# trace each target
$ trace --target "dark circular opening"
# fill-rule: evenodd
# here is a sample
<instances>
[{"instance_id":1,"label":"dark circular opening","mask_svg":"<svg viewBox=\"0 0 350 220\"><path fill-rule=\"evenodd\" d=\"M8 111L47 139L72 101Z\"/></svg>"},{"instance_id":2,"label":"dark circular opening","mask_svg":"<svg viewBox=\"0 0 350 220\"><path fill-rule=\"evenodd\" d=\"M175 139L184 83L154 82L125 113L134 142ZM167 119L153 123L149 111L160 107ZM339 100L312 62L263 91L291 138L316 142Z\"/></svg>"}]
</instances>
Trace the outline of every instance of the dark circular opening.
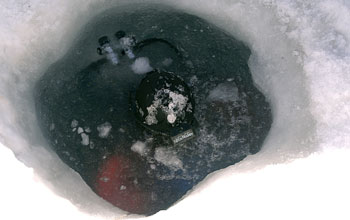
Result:
<instances>
[{"instance_id":1,"label":"dark circular opening","mask_svg":"<svg viewBox=\"0 0 350 220\"><path fill-rule=\"evenodd\" d=\"M235 38L199 17L159 6L143 6L137 6L111 9L98 16L84 27L66 56L49 67L36 86L35 93L37 113L42 131L49 141L52 148L65 163L78 172L90 187L100 196L121 209L138 214L150 215L171 206L211 172L230 166L259 151L272 123L271 110L263 94L255 87L247 64L250 54L249 48ZM192 105L192 111L186 111L170 124L167 119L169 111L156 119L163 122L158 126L147 125L149 129L144 126L145 116L135 114L135 109L140 108L145 113L154 100L154 94L165 88L169 83L169 91L176 92L187 98L186 106ZM167 133L175 127L181 127L183 132L190 129L182 124L188 124L195 137L174 146L174 140L166 136L156 134L150 130ZM164 106L168 105L169 97L165 96ZM162 75L170 78L166 80L159 80ZM117 34L121 29L125 32ZM176 134L189 135L180 132ZM179 85L184 88L180 91Z\"/></svg>"}]
</instances>

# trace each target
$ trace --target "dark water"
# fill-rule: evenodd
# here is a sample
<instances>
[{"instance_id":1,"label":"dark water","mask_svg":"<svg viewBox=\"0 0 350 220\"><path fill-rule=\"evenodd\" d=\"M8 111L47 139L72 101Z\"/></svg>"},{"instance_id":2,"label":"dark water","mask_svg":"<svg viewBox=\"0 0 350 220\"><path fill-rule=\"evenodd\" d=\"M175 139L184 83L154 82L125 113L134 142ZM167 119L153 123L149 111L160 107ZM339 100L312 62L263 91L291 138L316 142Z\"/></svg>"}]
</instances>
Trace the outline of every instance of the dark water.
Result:
<instances>
[{"instance_id":1,"label":"dark water","mask_svg":"<svg viewBox=\"0 0 350 220\"><path fill-rule=\"evenodd\" d=\"M250 49L226 33L202 19L192 15L157 7L135 6L131 8L114 9L106 12L97 17L81 30L70 51L60 60L49 68L37 84L35 94L38 118L43 132L61 159L80 174L90 187L98 194L115 205L129 212L148 215L169 207L211 172L235 164L249 155L259 151L272 123L272 118L270 108L263 95L254 86L247 63L250 55ZM156 38L162 40L144 45L135 52L137 57L148 57L152 67L172 72L183 78L190 87L196 102L195 117L197 122L195 128L196 138L180 146L172 146L166 138L152 135L135 121L133 109L133 95L144 75L134 74L129 66L134 62L125 56L121 58L121 63L116 66L96 53L97 39L104 35L112 37L117 30L123 30L136 36L139 41ZM138 141L145 144L145 151L143 155L135 152L130 148ZM102 124L111 131L104 136L99 129ZM172 61L170 65L163 62L166 58Z\"/></svg>"}]
</instances>

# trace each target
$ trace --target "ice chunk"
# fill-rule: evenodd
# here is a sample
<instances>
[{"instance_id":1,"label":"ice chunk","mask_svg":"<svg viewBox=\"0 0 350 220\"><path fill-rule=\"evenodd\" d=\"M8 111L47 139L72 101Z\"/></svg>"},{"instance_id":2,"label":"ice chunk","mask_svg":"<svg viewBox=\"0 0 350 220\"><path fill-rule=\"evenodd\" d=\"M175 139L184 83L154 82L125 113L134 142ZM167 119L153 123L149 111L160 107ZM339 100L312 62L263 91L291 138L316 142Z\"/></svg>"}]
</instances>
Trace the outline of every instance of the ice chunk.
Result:
<instances>
[{"instance_id":1,"label":"ice chunk","mask_svg":"<svg viewBox=\"0 0 350 220\"><path fill-rule=\"evenodd\" d=\"M181 169L183 169L183 165L182 161L178 158L175 152L168 149L161 147L159 147L155 149L155 153L154 156L155 160L164 165L176 170Z\"/></svg>"},{"instance_id":2,"label":"ice chunk","mask_svg":"<svg viewBox=\"0 0 350 220\"><path fill-rule=\"evenodd\" d=\"M166 66L170 66L172 64L173 60L170 58L165 58L162 62L163 65Z\"/></svg>"},{"instance_id":3,"label":"ice chunk","mask_svg":"<svg viewBox=\"0 0 350 220\"><path fill-rule=\"evenodd\" d=\"M97 127L97 131L99 132L98 136L102 138L106 138L108 137L110 132L112 128L111 124L108 122L106 122L102 124Z\"/></svg>"},{"instance_id":4,"label":"ice chunk","mask_svg":"<svg viewBox=\"0 0 350 220\"><path fill-rule=\"evenodd\" d=\"M134 63L131 66L132 71L137 74L144 74L153 70L153 69L150 65L149 59L146 57L142 57L135 59Z\"/></svg>"},{"instance_id":5,"label":"ice chunk","mask_svg":"<svg viewBox=\"0 0 350 220\"><path fill-rule=\"evenodd\" d=\"M78 126L77 133L80 134L84 132L83 128L79 127Z\"/></svg>"},{"instance_id":6,"label":"ice chunk","mask_svg":"<svg viewBox=\"0 0 350 220\"><path fill-rule=\"evenodd\" d=\"M82 139L81 144L86 146L89 145L89 136L86 134L85 133L81 133L81 137Z\"/></svg>"},{"instance_id":7,"label":"ice chunk","mask_svg":"<svg viewBox=\"0 0 350 220\"><path fill-rule=\"evenodd\" d=\"M140 154L141 156L145 156L147 154L148 150L146 147L146 144L144 142L139 141L135 142L131 147L131 150L136 153Z\"/></svg>"},{"instance_id":8,"label":"ice chunk","mask_svg":"<svg viewBox=\"0 0 350 220\"><path fill-rule=\"evenodd\" d=\"M73 119L75 120L72 120L71 125L72 128L76 128L78 125L79 124L77 120Z\"/></svg>"},{"instance_id":9,"label":"ice chunk","mask_svg":"<svg viewBox=\"0 0 350 220\"><path fill-rule=\"evenodd\" d=\"M229 81L229 82L222 83L218 85L214 89L210 91L208 98L208 100L213 101L232 102L238 101L239 97L238 89L234 83Z\"/></svg>"}]
</instances>

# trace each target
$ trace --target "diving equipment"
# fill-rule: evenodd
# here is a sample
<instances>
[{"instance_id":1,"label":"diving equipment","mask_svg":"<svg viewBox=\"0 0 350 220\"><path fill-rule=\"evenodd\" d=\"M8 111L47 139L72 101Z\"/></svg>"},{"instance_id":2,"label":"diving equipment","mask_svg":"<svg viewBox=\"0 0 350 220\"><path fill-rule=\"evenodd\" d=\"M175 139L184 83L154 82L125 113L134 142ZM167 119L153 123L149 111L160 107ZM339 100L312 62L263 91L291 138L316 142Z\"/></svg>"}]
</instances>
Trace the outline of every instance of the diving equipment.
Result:
<instances>
[{"instance_id":1,"label":"diving equipment","mask_svg":"<svg viewBox=\"0 0 350 220\"><path fill-rule=\"evenodd\" d=\"M115 33L115 37L118 39L119 43L119 45L125 54L127 55L129 59L133 59L135 58L135 54L133 53L133 49L132 49L136 44L136 40L134 36L127 36L125 32L121 30Z\"/></svg>"},{"instance_id":2,"label":"diving equipment","mask_svg":"<svg viewBox=\"0 0 350 220\"><path fill-rule=\"evenodd\" d=\"M114 51L110 43L110 39L106 36L103 36L98 39L98 42L100 46L97 50L98 54L102 55L105 54L106 54L107 59L109 59L112 63L112 64L116 65L119 63L118 54L114 52Z\"/></svg>"}]
</instances>

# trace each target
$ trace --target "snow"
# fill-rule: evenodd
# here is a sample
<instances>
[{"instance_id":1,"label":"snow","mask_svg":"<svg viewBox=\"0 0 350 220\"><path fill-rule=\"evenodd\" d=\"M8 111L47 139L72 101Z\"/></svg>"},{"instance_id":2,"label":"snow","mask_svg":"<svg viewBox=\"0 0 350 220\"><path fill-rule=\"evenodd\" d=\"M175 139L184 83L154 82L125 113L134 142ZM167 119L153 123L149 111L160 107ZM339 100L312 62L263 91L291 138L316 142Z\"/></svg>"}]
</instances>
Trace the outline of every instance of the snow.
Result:
<instances>
[{"instance_id":1,"label":"snow","mask_svg":"<svg viewBox=\"0 0 350 220\"><path fill-rule=\"evenodd\" d=\"M146 57L140 57L136 59L135 59L134 63L131 66L132 71L137 74L144 74L153 70L153 69L150 65L149 59Z\"/></svg>"},{"instance_id":2,"label":"snow","mask_svg":"<svg viewBox=\"0 0 350 220\"><path fill-rule=\"evenodd\" d=\"M160 212L149 219L301 219L350 219L348 208L350 193L349 187L350 127L350 82L348 74L350 70L350 6L348 1L336 0L242 0L220 1L198 0L163 0L162 3L203 17L244 41L251 47L252 53L249 63L255 83L267 96L272 105L274 118L273 126L261 152L248 158L236 165L212 174L191 193L167 211ZM60 161L48 147L38 128L32 96L32 89L41 72L58 59L67 51L80 27L93 16L115 4L122 5L129 1L63 0L22 0L18 1L3 1L0 7L0 70L0 167L3 179L0 184L0 195L1 219L106 219L133 218L99 198L90 190L79 176ZM72 128L76 128L79 124L73 123Z\"/></svg>"},{"instance_id":3,"label":"snow","mask_svg":"<svg viewBox=\"0 0 350 220\"><path fill-rule=\"evenodd\" d=\"M100 133L98 134L100 138L106 138L108 137L110 132L112 128L111 124L108 122L106 122L102 124L97 127L97 131Z\"/></svg>"}]
</instances>

